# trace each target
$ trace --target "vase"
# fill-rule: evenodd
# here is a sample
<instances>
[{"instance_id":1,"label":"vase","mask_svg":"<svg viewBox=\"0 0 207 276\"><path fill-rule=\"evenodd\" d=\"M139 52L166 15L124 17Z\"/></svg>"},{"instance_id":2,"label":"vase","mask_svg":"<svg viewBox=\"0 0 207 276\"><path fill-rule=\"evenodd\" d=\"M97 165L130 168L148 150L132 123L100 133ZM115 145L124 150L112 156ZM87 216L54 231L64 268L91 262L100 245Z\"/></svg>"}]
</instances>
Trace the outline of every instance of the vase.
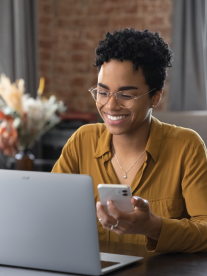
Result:
<instances>
[{"instance_id":1,"label":"vase","mask_svg":"<svg viewBox=\"0 0 207 276\"><path fill-rule=\"evenodd\" d=\"M33 171L34 167L34 162L35 156L28 150L23 150L25 151L21 151L15 155L15 169L18 170Z\"/></svg>"}]
</instances>

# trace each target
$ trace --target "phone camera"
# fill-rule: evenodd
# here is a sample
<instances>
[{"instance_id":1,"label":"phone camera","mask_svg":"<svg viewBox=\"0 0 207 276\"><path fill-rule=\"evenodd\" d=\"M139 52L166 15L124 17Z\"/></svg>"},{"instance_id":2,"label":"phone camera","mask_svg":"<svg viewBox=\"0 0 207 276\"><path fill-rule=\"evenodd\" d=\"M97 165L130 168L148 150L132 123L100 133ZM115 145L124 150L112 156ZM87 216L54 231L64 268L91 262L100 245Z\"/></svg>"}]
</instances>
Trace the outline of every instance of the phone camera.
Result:
<instances>
[{"instance_id":1,"label":"phone camera","mask_svg":"<svg viewBox=\"0 0 207 276\"><path fill-rule=\"evenodd\" d=\"M122 190L123 196L127 196L129 194L127 192L129 191L126 190Z\"/></svg>"}]
</instances>

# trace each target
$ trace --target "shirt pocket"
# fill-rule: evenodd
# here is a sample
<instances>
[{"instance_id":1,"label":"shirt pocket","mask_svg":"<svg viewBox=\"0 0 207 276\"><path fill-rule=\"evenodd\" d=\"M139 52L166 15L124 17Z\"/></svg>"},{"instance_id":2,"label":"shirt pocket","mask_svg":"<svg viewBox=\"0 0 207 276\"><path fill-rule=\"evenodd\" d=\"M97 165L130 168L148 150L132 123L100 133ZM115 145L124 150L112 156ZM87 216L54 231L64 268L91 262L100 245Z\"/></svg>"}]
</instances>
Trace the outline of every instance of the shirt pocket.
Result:
<instances>
[{"instance_id":1,"label":"shirt pocket","mask_svg":"<svg viewBox=\"0 0 207 276\"><path fill-rule=\"evenodd\" d=\"M171 198L158 199L149 201L150 207L152 212L159 216L169 218L175 219L179 219L182 218L182 214L183 214L186 208L185 206L185 202L183 197L169 197Z\"/></svg>"}]
</instances>

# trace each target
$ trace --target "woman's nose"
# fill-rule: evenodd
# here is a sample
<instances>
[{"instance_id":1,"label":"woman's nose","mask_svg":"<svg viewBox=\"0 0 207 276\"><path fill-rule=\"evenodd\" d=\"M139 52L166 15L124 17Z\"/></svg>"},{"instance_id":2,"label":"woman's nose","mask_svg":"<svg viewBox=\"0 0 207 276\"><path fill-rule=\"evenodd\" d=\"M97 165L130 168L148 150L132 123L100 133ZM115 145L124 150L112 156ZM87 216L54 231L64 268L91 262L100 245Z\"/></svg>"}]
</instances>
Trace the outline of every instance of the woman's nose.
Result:
<instances>
[{"instance_id":1,"label":"woman's nose","mask_svg":"<svg viewBox=\"0 0 207 276\"><path fill-rule=\"evenodd\" d=\"M106 105L104 106L111 110L119 108L117 109L121 108L120 107L117 102L116 97L116 95L112 93L111 93L109 97L109 99Z\"/></svg>"}]
</instances>

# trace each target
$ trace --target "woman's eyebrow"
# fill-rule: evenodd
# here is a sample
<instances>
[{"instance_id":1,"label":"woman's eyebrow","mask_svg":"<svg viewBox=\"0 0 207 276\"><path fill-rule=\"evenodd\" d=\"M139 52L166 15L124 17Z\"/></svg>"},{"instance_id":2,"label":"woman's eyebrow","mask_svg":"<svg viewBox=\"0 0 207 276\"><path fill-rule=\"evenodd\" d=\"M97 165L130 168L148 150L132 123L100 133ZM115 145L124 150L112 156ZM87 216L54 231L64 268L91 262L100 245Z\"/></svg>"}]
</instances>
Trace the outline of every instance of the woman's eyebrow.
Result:
<instances>
[{"instance_id":1,"label":"woman's eyebrow","mask_svg":"<svg viewBox=\"0 0 207 276\"><path fill-rule=\"evenodd\" d=\"M109 90L109 87L101 83L96 84L101 87Z\"/></svg>"},{"instance_id":2,"label":"woman's eyebrow","mask_svg":"<svg viewBox=\"0 0 207 276\"><path fill-rule=\"evenodd\" d=\"M119 87L119 91L129 90L140 89L138 87L130 86L122 86L124 87Z\"/></svg>"},{"instance_id":3,"label":"woman's eyebrow","mask_svg":"<svg viewBox=\"0 0 207 276\"><path fill-rule=\"evenodd\" d=\"M122 91L129 90L140 89L138 87L132 86L121 86L123 87L119 87L118 91ZM106 89L110 90L109 87L101 83L98 83L98 87L99 86Z\"/></svg>"}]
</instances>

